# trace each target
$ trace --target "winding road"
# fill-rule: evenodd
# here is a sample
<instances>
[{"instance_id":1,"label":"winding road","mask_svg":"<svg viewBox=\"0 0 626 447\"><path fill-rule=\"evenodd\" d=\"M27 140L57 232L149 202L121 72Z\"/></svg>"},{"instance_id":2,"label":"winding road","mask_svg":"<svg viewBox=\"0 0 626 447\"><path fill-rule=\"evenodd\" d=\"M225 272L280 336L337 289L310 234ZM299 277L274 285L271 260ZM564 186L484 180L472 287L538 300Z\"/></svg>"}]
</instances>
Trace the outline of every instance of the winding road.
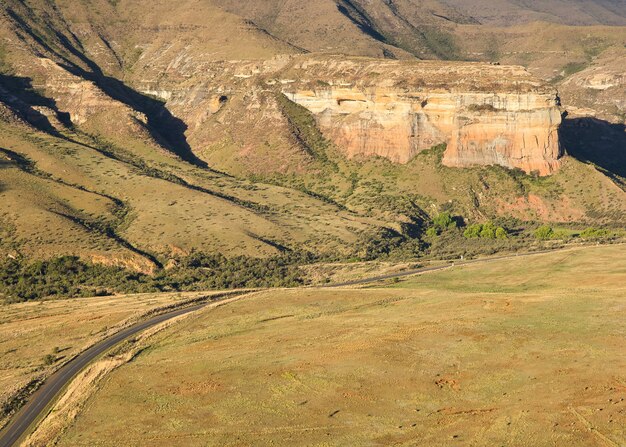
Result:
<instances>
[{"instance_id":1,"label":"winding road","mask_svg":"<svg viewBox=\"0 0 626 447\"><path fill-rule=\"evenodd\" d=\"M45 412L59 394L82 369L108 350L125 340L149 328L176 317L196 311L213 302L211 300L191 306L164 313L135 324L118 332L94 345L81 353L47 378L43 385L31 396L26 404L19 410L5 429L0 433L0 447L10 447L16 445L21 438L27 433L29 429Z\"/></svg>"},{"instance_id":2,"label":"winding road","mask_svg":"<svg viewBox=\"0 0 626 447\"><path fill-rule=\"evenodd\" d=\"M104 353L125 340L149 328L176 317L196 311L216 301L216 297L212 297L201 303L160 314L126 328L99 342L78 355L46 379L42 386L30 396L27 403L14 415L13 419L0 433L0 447L13 447L27 434L34 423L46 414L55 399L81 370ZM459 266L479 263L492 262L565 250L569 248L555 250L549 250L464 261L436 266L420 268L362 279L326 285L321 287L338 287L362 285L379 281L447 269L454 266ZM232 293L220 298L232 297Z\"/></svg>"}]
</instances>

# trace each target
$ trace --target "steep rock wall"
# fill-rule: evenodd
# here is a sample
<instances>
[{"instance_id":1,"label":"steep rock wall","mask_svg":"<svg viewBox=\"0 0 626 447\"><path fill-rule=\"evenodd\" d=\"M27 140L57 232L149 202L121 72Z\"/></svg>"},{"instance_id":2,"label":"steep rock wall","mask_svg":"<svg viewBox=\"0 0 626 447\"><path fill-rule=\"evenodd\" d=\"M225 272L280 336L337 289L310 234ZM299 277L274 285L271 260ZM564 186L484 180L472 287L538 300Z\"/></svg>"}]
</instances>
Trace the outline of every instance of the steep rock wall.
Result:
<instances>
[{"instance_id":1,"label":"steep rock wall","mask_svg":"<svg viewBox=\"0 0 626 447\"><path fill-rule=\"evenodd\" d=\"M282 91L289 99L305 107L315 115L322 131L351 157L378 155L399 163L406 163L416 154L437 144L448 143L443 162L446 166L461 167L495 164L545 175L552 173L559 167L560 150L558 136L558 127L561 121L556 92L536 81L522 67L505 67L464 63L448 63L447 67L438 62L392 62L380 61L375 65L368 59L347 61L327 60L328 74L319 63L306 63L295 66Z\"/></svg>"}]
</instances>

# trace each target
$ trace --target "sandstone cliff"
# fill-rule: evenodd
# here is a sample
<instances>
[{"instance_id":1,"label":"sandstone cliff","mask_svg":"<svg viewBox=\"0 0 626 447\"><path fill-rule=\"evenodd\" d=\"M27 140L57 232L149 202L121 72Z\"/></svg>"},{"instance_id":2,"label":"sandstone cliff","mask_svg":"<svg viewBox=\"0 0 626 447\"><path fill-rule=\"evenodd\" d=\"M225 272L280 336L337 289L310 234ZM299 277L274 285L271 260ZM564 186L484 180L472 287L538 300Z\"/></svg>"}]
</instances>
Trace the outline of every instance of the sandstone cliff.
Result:
<instances>
[{"instance_id":1,"label":"sandstone cliff","mask_svg":"<svg viewBox=\"0 0 626 447\"><path fill-rule=\"evenodd\" d=\"M405 163L420 151L442 143L448 144L442 163L448 166L461 167L495 164L546 175L555 171L559 165L560 150L557 130L561 120L555 91L536 80L522 68L469 63L419 62L329 58L315 59L309 58L294 65L284 73L282 92L291 100L305 107L315 115L322 131L351 157L376 155L386 157L395 162Z\"/></svg>"}]
</instances>

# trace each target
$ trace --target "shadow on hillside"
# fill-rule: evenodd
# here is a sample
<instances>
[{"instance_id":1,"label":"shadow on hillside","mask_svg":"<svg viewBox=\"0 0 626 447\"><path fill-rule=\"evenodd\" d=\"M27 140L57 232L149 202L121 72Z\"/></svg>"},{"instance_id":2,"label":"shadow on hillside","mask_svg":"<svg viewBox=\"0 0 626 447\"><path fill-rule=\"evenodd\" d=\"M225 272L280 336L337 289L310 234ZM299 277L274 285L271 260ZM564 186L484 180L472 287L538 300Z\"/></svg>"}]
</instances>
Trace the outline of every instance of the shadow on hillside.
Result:
<instances>
[{"instance_id":1,"label":"shadow on hillside","mask_svg":"<svg viewBox=\"0 0 626 447\"><path fill-rule=\"evenodd\" d=\"M381 42L386 43L387 39L379 32L376 29L370 18L365 15L362 9L350 0L340 0L336 6L338 11L351 21L355 26L365 34Z\"/></svg>"},{"instance_id":2,"label":"shadow on hillside","mask_svg":"<svg viewBox=\"0 0 626 447\"><path fill-rule=\"evenodd\" d=\"M564 118L559 130L559 138L567 154L583 162L590 162L611 173L626 177L626 126L622 124L615 124L591 117L575 118Z\"/></svg>"},{"instance_id":3,"label":"shadow on hillside","mask_svg":"<svg viewBox=\"0 0 626 447\"><path fill-rule=\"evenodd\" d=\"M185 132L188 126L180 119L172 115L170 111L165 107L165 103L132 89L119 80L105 75L97 63L86 56L86 52L78 38L68 30L71 39L59 31L49 27L50 31L62 46L61 50L47 43L41 36L34 32L32 27L13 11L9 9L7 13L22 32L48 52L56 56L57 60L62 61L60 65L71 73L82 78L93 82L110 97L144 114L148 120L147 129L153 138L163 147L188 162L204 168L209 167L206 163L194 155L185 136ZM83 64L78 64L71 60L69 53Z\"/></svg>"},{"instance_id":4,"label":"shadow on hillside","mask_svg":"<svg viewBox=\"0 0 626 447\"><path fill-rule=\"evenodd\" d=\"M48 109L56 115L57 120L67 127L71 126L70 115L65 112L61 112L53 99L43 96L36 91L33 87L31 78L6 75L0 73L0 101L2 102L25 121L40 130L56 135L58 135L57 131L51 123L49 119L39 108L44 108Z\"/></svg>"}]
</instances>

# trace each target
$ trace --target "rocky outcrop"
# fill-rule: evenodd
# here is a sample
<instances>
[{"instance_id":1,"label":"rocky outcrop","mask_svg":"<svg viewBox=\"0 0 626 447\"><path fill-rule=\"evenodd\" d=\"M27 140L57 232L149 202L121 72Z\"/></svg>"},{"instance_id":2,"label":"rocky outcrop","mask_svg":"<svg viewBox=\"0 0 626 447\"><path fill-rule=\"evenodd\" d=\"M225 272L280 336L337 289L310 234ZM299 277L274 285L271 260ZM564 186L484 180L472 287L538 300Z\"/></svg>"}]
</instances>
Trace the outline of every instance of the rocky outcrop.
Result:
<instances>
[{"instance_id":1,"label":"rocky outcrop","mask_svg":"<svg viewBox=\"0 0 626 447\"><path fill-rule=\"evenodd\" d=\"M314 114L322 131L350 157L378 155L399 163L405 163L421 151L443 143L448 144L442 161L446 166L463 167L482 165L498 165L546 175L555 171L559 166L560 149L557 130L561 120L556 92L537 81L521 67L509 67L470 63L411 62L353 59L324 58L316 60L310 59L295 65L285 73L283 92L289 99L303 106Z\"/></svg>"}]
</instances>

